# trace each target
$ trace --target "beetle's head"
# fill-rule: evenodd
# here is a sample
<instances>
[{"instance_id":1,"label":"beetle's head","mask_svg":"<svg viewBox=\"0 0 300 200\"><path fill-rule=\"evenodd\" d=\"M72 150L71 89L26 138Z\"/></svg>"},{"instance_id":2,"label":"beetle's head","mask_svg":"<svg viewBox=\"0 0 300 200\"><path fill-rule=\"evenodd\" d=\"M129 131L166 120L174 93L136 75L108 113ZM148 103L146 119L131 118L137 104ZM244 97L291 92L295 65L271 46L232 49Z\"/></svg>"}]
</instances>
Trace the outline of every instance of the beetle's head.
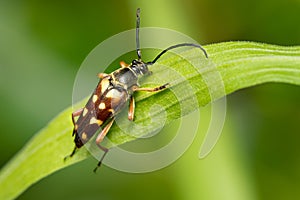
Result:
<instances>
[{"instance_id":1,"label":"beetle's head","mask_svg":"<svg viewBox=\"0 0 300 200\"><path fill-rule=\"evenodd\" d=\"M135 74L141 75L145 75L149 73L148 64L143 62L143 61L135 59L135 60L132 61L132 66L131 68L137 73Z\"/></svg>"}]
</instances>

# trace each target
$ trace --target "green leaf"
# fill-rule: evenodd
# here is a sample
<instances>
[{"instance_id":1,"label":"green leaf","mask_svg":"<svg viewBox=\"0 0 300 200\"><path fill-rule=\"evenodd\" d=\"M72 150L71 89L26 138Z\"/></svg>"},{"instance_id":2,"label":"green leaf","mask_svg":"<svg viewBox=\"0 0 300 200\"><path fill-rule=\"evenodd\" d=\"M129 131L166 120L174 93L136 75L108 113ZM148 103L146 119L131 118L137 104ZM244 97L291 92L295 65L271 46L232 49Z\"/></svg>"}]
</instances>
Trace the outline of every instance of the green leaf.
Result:
<instances>
[{"instance_id":1,"label":"green leaf","mask_svg":"<svg viewBox=\"0 0 300 200\"><path fill-rule=\"evenodd\" d=\"M108 136L112 143L106 143L108 147L121 144L157 130L163 125L191 112L196 109L207 104L212 101L240 89L268 82L279 82L300 85L300 47L286 47L250 42L228 42L205 46L209 56L208 60L204 57L202 52L195 48L184 51L177 55L163 56L156 65L151 66L152 75L143 79L140 83L144 86L155 86L169 82L172 86L166 90L156 93L137 92L136 97L136 109L134 122L128 122L125 111L118 117ZM81 148L72 158L64 162L64 157L70 153L74 146L71 135L73 126L71 120L72 107L63 111L31 139L28 143L0 172L0 199L14 199L30 186L51 173L87 158L91 155L85 148ZM76 107L82 107L86 100L79 103Z\"/></svg>"}]
</instances>

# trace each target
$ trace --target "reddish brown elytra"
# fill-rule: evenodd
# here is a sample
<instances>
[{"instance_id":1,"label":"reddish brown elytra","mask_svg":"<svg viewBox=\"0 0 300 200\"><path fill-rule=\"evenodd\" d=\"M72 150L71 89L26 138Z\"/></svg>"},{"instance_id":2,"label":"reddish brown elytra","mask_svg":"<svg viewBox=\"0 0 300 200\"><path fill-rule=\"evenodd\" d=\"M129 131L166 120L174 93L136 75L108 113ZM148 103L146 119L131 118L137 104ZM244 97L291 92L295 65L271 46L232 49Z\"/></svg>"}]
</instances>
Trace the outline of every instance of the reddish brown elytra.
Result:
<instances>
[{"instance_id":1,"label":"reddish brown elytra","mask_svg":"<svg viewBox=\"0 0 300 200\"><path fill-rule=\"evenodd\" d=\"M99 145L110 129L114 121L115 116L125 107L127 101L130 100L128 118L131 122L134 118L134 113L135 103L133 93L137 91L157 92L163 90L169 86L169 83L153 88L145 88L139 87L138 81L141 76L148 75L151 73L148 68L149 65L153 65L163 54L172 49L185 46L190 46L199 48L202 50L206 57L208 57L206 52L200 45L191 43L182 43L171 46L167 48L157 55L153 61L147 62L142 61L141 56L141 52L139 42L140 11L138 7L136 14L137 18L136 23L136 50L138 59L133 60L131 64L127 64L121 60L120 64L121 68L109 74L102 73L98 74L100 80L96 88L84 108L78 110L72 113L72 119L74 126L72 137L74 136L75 147L71 154L67 157L72 157L75 153L77 149L81 147L101 128L103 129L96 138L96 143L99 148L104 151L104 153L93 172L95 172L102 162L109 149ZM79 117L76 122L75 117Z\"/></svg>"}]
</instances>

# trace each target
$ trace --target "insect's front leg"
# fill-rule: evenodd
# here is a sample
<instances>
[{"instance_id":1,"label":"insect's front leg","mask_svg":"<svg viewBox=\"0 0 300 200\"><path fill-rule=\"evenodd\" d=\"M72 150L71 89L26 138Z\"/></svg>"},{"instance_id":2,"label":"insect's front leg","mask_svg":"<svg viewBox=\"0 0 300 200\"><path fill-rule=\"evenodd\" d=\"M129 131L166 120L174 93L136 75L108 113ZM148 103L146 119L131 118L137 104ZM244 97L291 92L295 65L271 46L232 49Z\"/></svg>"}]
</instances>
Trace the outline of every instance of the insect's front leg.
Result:
<instances>
[{"instance_id":1,"label":"insect's front leg","mask_svg":"<svg viewBox=\"0 0 300 200\"><path fill-rule=\"evenodd\" d=\"M125 68L130 66L131 65L124 62L125 61L120 61L120 63L119 63L121 67L121 68Z\"/></svg>"},{"instance_id":2,"label":"insect's front leg","mask_svg":"<svg viewBox=\"0 0 300 200\"><path fill-rule=\"evenodd\" d=\"M167 83L165 84L157 87L151 88L139 88L138 86L134 86L133 89L133 91L140 91L155 92L160 91L165 89L171 84Z\"/></svg>"},{"instance_id":3,"label":"insect's front leg","mask_svg":"<svg viewBox=\"0 0 300 200\"><path fill-rule=\"evenodd\" d=\"M108 74L104 73L98 73L98 75L97 76L101 79L106 78L104 77L110 76Z\"/></svg>"}]
</instances>

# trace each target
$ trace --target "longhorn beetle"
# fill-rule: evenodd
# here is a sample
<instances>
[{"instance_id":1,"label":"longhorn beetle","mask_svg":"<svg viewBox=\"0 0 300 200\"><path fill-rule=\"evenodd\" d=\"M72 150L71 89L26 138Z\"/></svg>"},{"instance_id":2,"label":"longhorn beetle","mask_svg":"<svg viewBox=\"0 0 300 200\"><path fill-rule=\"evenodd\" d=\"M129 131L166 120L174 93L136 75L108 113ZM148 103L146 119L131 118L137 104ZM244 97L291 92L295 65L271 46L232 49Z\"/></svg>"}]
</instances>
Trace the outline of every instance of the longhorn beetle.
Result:
<instances>
[{"instance_id":1,"label":"longhorn beetle","mask_svg":"<svg viewBox=\"0 0 300 200\"><path fill-rule=\"evenodd\" d=\"M73 156L78 148L82 147L99 129L101 126L102 130L96 138L96 143L99 148L104 151L104 153L94 170L94 173L101 164L108 151L108 149L100 145L101 142L107 134L113 124L115 116L125 107L127 101L130 100L128 115L128 119L132 121L134 117L135 102L133 92L140 91L155 92L163 90L169 86L169 83L153 88L145 88L139 87L138 80L141 76L150 75L152 71L149 71L148 66L152 65L164 54L168 51L175 48L187 46L195 47L201 49L206 57L208 58L206 51L200 45L192 43L182 43L171 46L165 49L156 56L153 61L147 62L142 61L141 56L141 52L139 40L140 14L140 10L138 7L136 14L136 51L138 59L134 59L131 64L127 64L121 60L120 64L121 68L111 73L112 74L99 73L98 76L100 80L96 88L92 94L84 108L82 108L72 113L72 120L74 127L72 136L74 136L75 147L71 154L65 158ZM79 116L77 122L74 118Z\"/></svg>"}]
</instances>

